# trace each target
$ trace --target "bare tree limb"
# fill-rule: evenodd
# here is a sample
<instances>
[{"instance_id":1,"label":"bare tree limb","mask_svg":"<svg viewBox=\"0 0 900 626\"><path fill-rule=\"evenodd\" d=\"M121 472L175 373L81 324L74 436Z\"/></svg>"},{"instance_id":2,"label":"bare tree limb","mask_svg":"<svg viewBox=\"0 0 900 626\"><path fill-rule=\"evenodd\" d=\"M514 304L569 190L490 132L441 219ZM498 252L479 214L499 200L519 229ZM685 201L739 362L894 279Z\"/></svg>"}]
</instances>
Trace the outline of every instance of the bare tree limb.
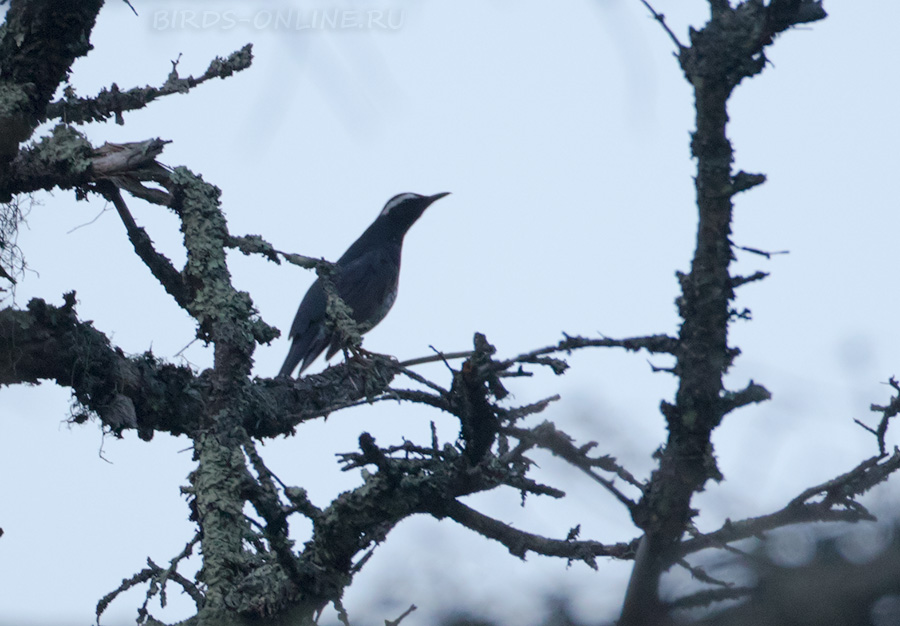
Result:
<instances>
[{"instance_id":1,"label":"bare tree limb","mask_svg":"<svg viewBox=\"0 0 900 626\"><path fill-rule=\"evenodd\" d=\"M693 537L682 542L679 548L679 555L685 555L709 548L722 547L734 542L750 538L760 538L767 532L774 529L802 523L828 521L843 521L847 522L874 521L874 517L852 498L864 493L883 480L888 475L900 470L900 450L888 458L874 457L864 461L851 471L819 485L803 491L780 510L770 514L738 521L729 520L718 530L708 533L697 534Z\"/></svg>"},{"instance_id":2,"label":"bare tree limb","mask_svg":"<svg viewBox=\"0 0 900 626\"><path fill-rule=\"evenodd\" d=\"M859 420L853 420L866 430L876 436L878 443L880 455L886 455L886 443L885 439L890 420L900 414L900 383L893 377L891 377L888 384L895 390L896 394L886 406L872 404L870 410L874 412L880 412L882 416L877 429L873 429L865 425Z\"/></svg>"},{"instance_id":3,"label":"bare tree limb","mask_svg":"<svg viewBox=\"0 0 900 626\"><path fill-rule=\"evenodd\" d=\"M575 447L570 437L557 429L552 423L546 421L536 427L529 429L506 427L502 431L518 438L527 446L533 446L548 450L578 468L613 494L629 511L633 511L636 503L621 492L612 481L595 473L593 469L598 468L612 473L643 492L645 485L636 480L633 475L618 464L613 457L607 456L593 458L588 456L588 451L597 444L592 442L579 448Z\"/></svg>"},{"instance_id":4,"label":"bare tree limb","mask_svg":"<svg viewBox=\"0 0 900 626\"><path fill-rule=\"evenodd\" d=\"M560 361L547 362L538 360L543 356L561 352L570 353L575 350L591 347L618 347L631 351L646 350L652 353L674 354L677 344L677 339L666 335L658 335L620 339L604 338L594 339L564 334L564 339L554 346L550 346L530 351L507 360L497 362L496 367L500 369L505 369L516 363L533 363L551 366L558 375L563 372L569 367L564 362Z\"/></svg>"},{"instance_id":5,"label":"bare tree limb","mask_svg":"<svg viewBox=\"0 0 900 626\"><path fill-rule=\"evenodd\" d=\"M105 182L97 185L98 192L113 203L121 220L125 226L127 233L136 253L164 288L182 308L187 308L189 303L189 292L181 274L172 264L168 258L156 251L152 241L144 229L137 225L118 189L114 184Z\"/></svg>"},{"instance_id":6,"label":"bare tree limb","mask_svg":"<svg viewBox=\"0 0 900 626\"><path fill-rule=\"evenodd\" d=\"M250 67L252 60L252 44L248 44L224 58L216 57L203 74L197 77L189 76L183 78L178 75L177 68L178 61L172 61L173 67L164 84L159 87L137 87L123 91L114 82L109 89L104 88L96 96L89 98L80 98L69 92L61 99L49 104L46 111L46 118L51 119L57 118L68 124L81 124L91 122L105 121L114 116L117 124L124 124L123 112L142 109L158 98L173 94L182 94L205 82L214 78L225 78Z\"/></svg>"},{"instance_id":7,"label":"bare tree limb","mask_svg":"<svg viewBox=\"0 0 900 626\"><path fill-rule=\"evenodd\" d=\"M728 101L734 89L742 80L759 74L767 64L764 49L776 34L795 24L825 17L820 3L801 0L773 0L768 6L761 2L743 2L733 8L728 0L710 0L711 18L701 30L690 30L690 45L679 48L678 60L689 84L693 87L696 116L690 154L698 160L695 181L698 221L697 238L689 274L678 273L682 293L676 302L683 322L673 352L677 357L673 371L680 380L673 404L665 401L661 407L668 426L668 441L659 454L659 465L633 515L634 521L645 532L623 606L619 626L636 626L664 621L667 611L659 597L659 581L663 571L676 561L684 535L698 511L691 508L692 497L710 480L721 480L710 437L728 412L743 404L765 400L769 392L752 382L743 392L727 394L722 380L739 351L727 345L736 282L729 272L734 250L730 241L735 194L763 181L760 176L732 174L733 149L727 133ZM802 5L819 7L820 14L805 13Z\"/></svg>"},{"instance_id":8,"label":"bare tree limb","mask_svg":"<svg viewBox=\"0 0 900 626\"><path fill-rule=\"evenodd\" d=\"M61 386L71 388L80 408L71 419L78 423L85 422L93 411L110 431L117 434L131 428L136 429L141 437L150 440L156 431L185 435L197 427L207 383L188 368L162 363L150 353L130 358L110 344L109 339L89 323L78 320L75 310L75 292L66 294L64 307L54 307L39 299L32 299L25 311L8 308L0 312L0 384L33 383L43 380L54 380Z\"/></svg>"},{"instance_id":9,"label":"bare tree limb","mask_svg":"<svg viewBox=\"0 0 900 626\"><path fill-rule=\"evenodd\" d=\"M548 556L555 556L583 562L593 569L597 569L596 557L611 557L621 559L633 558L635 542L605 545L598 542L550 539L522 531L485 515L455 500L445 508L446 515L458 523L488 538L495 540L507 547L511 554L523 559L529 551Z\"/></svg>"},{"instance_id":10,"label":"bare tree limb","mask_svg":"<svg viewBox=\"0 0 900 626\"><path fill-rule=\"evenodd\" d=\"M678 50L680 50L684 47L676 36L668 26L665 21L665 17L663 14L659 13L651 6L647 0L640 0L642 4L646 7L653 17L661 26L675 45Z\"/></svg>"}]
</instances>

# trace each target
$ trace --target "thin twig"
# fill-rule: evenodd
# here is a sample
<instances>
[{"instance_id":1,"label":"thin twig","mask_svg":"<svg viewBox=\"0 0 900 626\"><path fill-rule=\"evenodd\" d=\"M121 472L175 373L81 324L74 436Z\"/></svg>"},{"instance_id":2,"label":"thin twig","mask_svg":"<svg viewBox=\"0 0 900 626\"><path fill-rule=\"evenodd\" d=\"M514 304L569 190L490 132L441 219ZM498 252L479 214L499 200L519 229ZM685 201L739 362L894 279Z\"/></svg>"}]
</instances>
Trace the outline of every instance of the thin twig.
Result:
<instances>
[{"instance_id":1,"label":"thin twig","mask_svg":"<svg viewBox=\"0 0 900 626\"><path fill-rule=\"evenodd\" d=\"M443 397L447 397L449 395L449 391L411 370L406 367L404 363L400 363L398 366L399 371L409 378L426 386L435 391Z\"/></svg>"},{"instance_id":2,"label":"thin twig","mask_svg":"<svg viewBox=\"0 0 900 626\"><path fill-rule=\"evenodd\" d=\"M394 620L385 620L385 626L399 626L400 622L414 611L417 610L417 606L413 604L397 618Z\"/></svg>"},{"instance_id":3,"label":"thin twig","mask_svg":"<svg viewBox=\"0 0 900 626\"><path fill-rule=\"evenodd\" d=\"M789 254L789 251L785 250L772 252L763 251L763 250L751 247L741 246L733 246L738 249L770 259L772 256Z\"/></svg>"},{"instance_id":4,"label":"thin twig","mask_svg":"<svg viewBox=\"0 0 900 626\"><path fill-rule=\"evenodd\" d=\"M400 365L404 367L409 367L422 364L434 362L444 361L463 358L467 358L473 355L475 351L460 351L448 353L440 352L433 355L406 360L401 362Z\"/></svg>"},{"instance_id":5,"label":"thin twig","mask_svg":"<svg viewBox=\"0 0 900 626\"><path fill-rule=\"evenodd\" d=\"M715 578L710 575L701 567L692 565L684 559L678 559L677 564L688 571L694 579L698 580L705 583L722 587L730 587L734 584Z\"/></svg>"},{"instance_id":6,"label":"thin twig","mask_svg":"<svg viewBox=\"0 0 900 626\"><path fill-rule=\"evenodd\" d=\"M665 21L665 17L663 14L659 13L645 0L640 0L651 13L653 17L662 27L679 50L680 51L684 49L684 47L676 36L668 26Z\"/></svg>"}]
</instances>

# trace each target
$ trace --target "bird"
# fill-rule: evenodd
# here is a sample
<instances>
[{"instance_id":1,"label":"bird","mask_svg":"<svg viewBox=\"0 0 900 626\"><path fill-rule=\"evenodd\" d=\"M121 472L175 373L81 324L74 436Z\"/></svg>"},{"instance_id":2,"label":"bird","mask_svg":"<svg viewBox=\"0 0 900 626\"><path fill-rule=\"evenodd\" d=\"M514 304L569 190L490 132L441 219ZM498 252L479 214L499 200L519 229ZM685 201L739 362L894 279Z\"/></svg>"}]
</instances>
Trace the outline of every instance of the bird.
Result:
<instances>
[{"instance_id":1,"label":"bird","mask_svg":"<svg viewBox=\"0 0 900 626\"><path fill-rule=\"evenodd\" d=\"M352 317L363 335L383 320L395 302L398 289L403 239L411 227L431 204L450 194L443 192L429 196L412 193L402 193L390 198L374 221L336 262L334 274L330 278L337 294L352 311ZM299 363L299 377L327 347L326 359L330 359L341 347L340 333L330 326L326 317L328 298L320 276L312 285L303 297L288 334L292 343L278 377L290 377Z\"/></svg>"}]
</instances>

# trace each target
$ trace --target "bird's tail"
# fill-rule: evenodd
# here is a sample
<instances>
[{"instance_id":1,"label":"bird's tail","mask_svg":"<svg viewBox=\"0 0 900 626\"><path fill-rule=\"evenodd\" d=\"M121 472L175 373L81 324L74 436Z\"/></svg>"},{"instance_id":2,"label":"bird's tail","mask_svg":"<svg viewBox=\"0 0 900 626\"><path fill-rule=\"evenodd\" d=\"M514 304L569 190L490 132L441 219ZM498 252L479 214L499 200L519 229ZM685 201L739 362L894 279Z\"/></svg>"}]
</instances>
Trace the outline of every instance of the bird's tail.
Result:
<instances>
[{"instance_id":1,"label":"bird's tail","mask_svg":"<svg viewBox=\"0 0 900 626\"><path fill-rule=\"evenodd\" d=\"M297 365L301 363L298 376L311 365L330 343L330 335L321 326L314 332L306 332L295 336L278 376L291 376Z\"/></svg>"},{"instance_id":2,"label":"bird's tail","mask_svg":"<svg viewBox=\"0 0 900 626\"><path fill-rule=\"evenodd\" d=\"M290 377L297 366L303 358L303 346L297 345L300 343L295 340L291 345L290 349L278 375L280 377L286 376Z\"/></svg>"}]
</instances>

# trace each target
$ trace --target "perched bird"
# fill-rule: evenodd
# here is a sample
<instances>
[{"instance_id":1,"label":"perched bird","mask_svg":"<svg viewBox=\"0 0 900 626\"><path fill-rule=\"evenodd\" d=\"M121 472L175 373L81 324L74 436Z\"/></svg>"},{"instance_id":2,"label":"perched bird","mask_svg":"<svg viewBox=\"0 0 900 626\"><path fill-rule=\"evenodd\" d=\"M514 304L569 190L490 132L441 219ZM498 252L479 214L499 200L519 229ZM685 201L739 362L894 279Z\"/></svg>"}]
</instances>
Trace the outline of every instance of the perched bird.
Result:
<instances>
[{"instance_id":1,"label":"perched bird","mask_svg":"<svg viewBox=\"0 0 900 626\"><path fill-rule=\"evenodd\" d=\"M352 311L352 316L362 333L372 329L387 315L397 296L403 238L409 229L432 203L450 194L446 192L428 196L411 193L402 193L390 199L376 219L336 262L335 271L331 278L337 294ZM299 363L301 374L328 347L327 359L340 349L340 336L326 321L327 295L321 278L317 278L301 301L289 333L293 342L278 376L290 376Z\"/></svg>"}]
</instances>

